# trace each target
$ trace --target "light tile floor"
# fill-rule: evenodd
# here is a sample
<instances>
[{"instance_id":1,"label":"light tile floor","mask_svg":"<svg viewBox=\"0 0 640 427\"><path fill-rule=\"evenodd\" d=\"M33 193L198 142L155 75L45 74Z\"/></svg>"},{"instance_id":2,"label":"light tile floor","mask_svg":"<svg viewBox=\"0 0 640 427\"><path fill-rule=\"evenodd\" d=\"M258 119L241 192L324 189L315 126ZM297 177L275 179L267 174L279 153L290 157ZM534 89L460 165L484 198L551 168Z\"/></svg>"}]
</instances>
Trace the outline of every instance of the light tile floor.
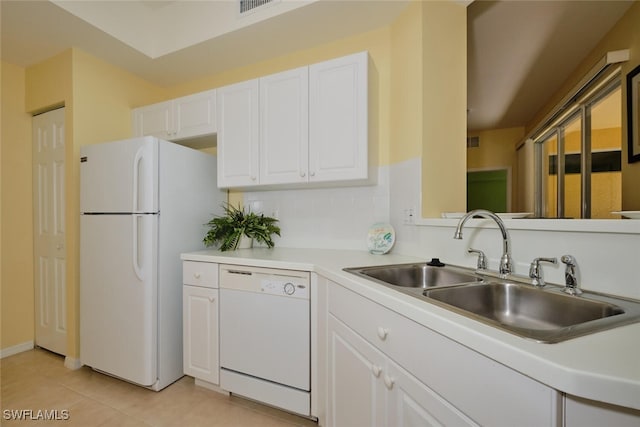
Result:
<instances>
[{"instance_id":1,"label":"light tile floor","mask_svg":"<svg viewBox=\"0 0 640 427\"><path fill-rule=\"evenodd\" d=\"M1 406L0 425L5 426L123 426L188 426L289 427L293 426L308 427L317 427L317 423L261 404L234 396L229 396L196 386L192 377L185 377L159 392L154 392L96 372L86 367L73 371L64 367L61 356L39 349L36 349L0 359ZM58 418L64 418L67 410L68 419L55 421L11 419L11 410L31 410L33 419L37 417L39 411L58 411Z\"/></svg>"}]
</instances>

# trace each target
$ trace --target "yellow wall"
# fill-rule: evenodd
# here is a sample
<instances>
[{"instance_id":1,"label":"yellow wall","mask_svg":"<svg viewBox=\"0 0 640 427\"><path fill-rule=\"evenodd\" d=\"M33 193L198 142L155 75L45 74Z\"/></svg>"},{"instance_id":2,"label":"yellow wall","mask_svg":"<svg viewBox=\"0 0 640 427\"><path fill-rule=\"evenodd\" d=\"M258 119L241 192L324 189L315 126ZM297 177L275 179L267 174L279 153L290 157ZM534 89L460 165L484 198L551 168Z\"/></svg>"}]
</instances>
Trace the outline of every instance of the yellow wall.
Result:
<instances>
[{"instance_id":1,"label":"yellow wall","mask_svg":"<svg viewBox=\"0 0 640 427\"><path fill-rule=\"evenodd\" d=\"M25 113L25 69L2 61L1 68L1 148L0 184L1 208L0 237L1 257L0 275L1 291L1 305L0 348L2 349L33 341L34 337L33 248L32 217L31 134L31 116Z\"/></svg>"},{"instance_id":2,"label":"yellow wall","mask_svg":"<svg viewBox=\"0 0 640 427\"><path fill-rule=\"evenodd\" d=\"M457 2L427 1L422 3L422 25L423 63L422 86L423 108L422 113L423 129L422 152L422 217L439 217L442 211L466 211L466 84L467 80L466 73L466 22L467 16L466 7Z\"/></svg>"},{"instance_id":3,"label":"yellow wall","mask_svg":"<svg viewBox=\"0 0 640 427\"><path fill-rule=\"evenodd\" d=\"M622 151L623 155L622 162L622 210L640 210L640 192L637 187L640 180L640 162L628 164L627 145L626 82L624 78L630 71L640 64L640 10L640 2L636 0L627 12L610 32L605 36L565 83L561 89L555 94L547 105L537 114L535 118L528 126L528 131L545 116L560 100L590 69L594 64L604 56L606 52L629 48L630 60L622 64L622 71L623 81L622 86L623 94L621 98L623 115L622 128Z\"/></svg>"},{"instance_id":4,"label":"yellow wall","mask_svg":"<svg viewBox=\"0 0 640 427\"><path fill-rule=\"evenodd\" d=\"M79 236L79 149L83 145L117 139L127 138L132 135L131 108L136 105L154 103L166 97L166 91L114 66L75 49L71 49L39 64L27 68L25 82L21 85L25 98L25 104L22 111L32 113L45 111L55 106L65 105L66 151L65 166L66 216L67 296L67 317L68 333L67 356L77 358L79 354L78 306L79 302L78 284ZM31 230L31 219L15 217L10 228ZM31 173L31 152L15 154L28 164L29 178ZM32 253L24 258L29 272L33 272ZM26 306L33 307L33 294L23 300ZM31 180L21 188L31 196ZM31 145L30 130L23 143ZM30 200L25 208L30 213L33 205ZM30 333L33 340L33 324L30 325ZM33 279L29 286L33 290ZM33 323L33 314L30 318Z\"/></svg>"},{"instance_id":5,"label":"yellow wall","mask_svg":"<svg viewBox=\"0 0 640 427\"><path fill-rule=\"evenodd\" d=\"M419 2L414 2L401 14L391 26L390 34L392 47L391 56L391 131L388 149L389 162L392 164L415 158L420 158L422 153L423 127L422 119L423 103L423 75L422 6Z\"/></svg>"}]
</instances>

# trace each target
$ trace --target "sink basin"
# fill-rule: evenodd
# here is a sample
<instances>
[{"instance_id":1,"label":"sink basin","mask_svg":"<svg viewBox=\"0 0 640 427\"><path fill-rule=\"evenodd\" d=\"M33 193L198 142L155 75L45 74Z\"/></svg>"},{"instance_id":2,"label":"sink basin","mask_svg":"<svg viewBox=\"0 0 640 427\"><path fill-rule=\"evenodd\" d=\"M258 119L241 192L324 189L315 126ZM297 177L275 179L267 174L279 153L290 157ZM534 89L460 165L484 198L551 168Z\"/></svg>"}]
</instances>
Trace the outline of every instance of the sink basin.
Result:
<instances>
[{"instance_id":1,"label":"sink basin","mask_svg":"<svg viewBox=\"0 0 640 427\"><path fill-rule=\"evenodd\" d=\"M345 268L344 270L377 282L394 287L409 289L411 288L421 290L434 287L475 282L482 280L481 278L470 271L456 267L450 266L431 266L424 263L416 263L412 264L401 264L381 266L350 268Z\"/></svg>"},{"instance_id":2,"label":"sink basin","mask_svg":"<svg viewBox=\"0 0 640 427\"><path fill-rule=\"evenodd\" d=\"M427 290L422 293L426 300L456 312L523 337L542 342L553 343L634 322L640 321L640 303L620 298L615 298L595 293L585 292L580 296L572 296L562 293L557 287L540 289L528 285L504 282L490 282Z\"/></svg>"}]
</instances>

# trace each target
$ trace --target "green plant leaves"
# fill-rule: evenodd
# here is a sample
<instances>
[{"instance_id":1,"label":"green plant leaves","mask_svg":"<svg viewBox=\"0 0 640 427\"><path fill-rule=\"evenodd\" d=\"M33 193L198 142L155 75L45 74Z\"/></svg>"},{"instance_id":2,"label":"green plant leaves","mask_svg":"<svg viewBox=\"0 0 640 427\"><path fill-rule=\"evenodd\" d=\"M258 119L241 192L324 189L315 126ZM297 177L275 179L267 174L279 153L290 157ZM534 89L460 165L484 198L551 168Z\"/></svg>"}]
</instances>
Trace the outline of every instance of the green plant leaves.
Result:
<instances>
[{"instance_id":1,"label":"green plant leaves","mask_svg":"<svg viewBox=\"0 0 640 427\"><path fill-rule=\"evenodd\" d=\"M272 238L273 234L280 236L280 228L275 224L279 221L274 218L246 211L239 206L237 208L227 203L223 208L226 215L213 217L206 225L210 228L203 240L205 246L209 247L220 243L220 250L224 251L236 249L242 235L252 238L258 242L265 244L270 248L274 247L274 243Z\"/></svg>"}]
</instances>

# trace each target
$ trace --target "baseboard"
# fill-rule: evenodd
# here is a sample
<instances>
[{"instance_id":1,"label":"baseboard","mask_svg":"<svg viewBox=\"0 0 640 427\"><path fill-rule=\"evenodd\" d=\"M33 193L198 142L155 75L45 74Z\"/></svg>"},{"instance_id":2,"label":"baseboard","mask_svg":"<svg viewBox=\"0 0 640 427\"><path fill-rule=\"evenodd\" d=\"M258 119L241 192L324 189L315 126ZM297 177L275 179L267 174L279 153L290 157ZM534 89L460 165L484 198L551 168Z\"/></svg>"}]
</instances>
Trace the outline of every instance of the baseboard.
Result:
<instances>
[{"instance_id":1,"label":"baseboard","mask_svg":"<svg viewBox=\"0 0 640 427\"><path fill-rule=\"evenodd\" d=\"M201 387L220 393L228 396L229 392L219 387L220 386L206 381L195 378L195 385Z\"/></svg>"},{"instance_id":2,"label":"baseboard","mask_svg":"<svg viewBox=\"0 0 640 427\"><path fill-rule=\"evenodd\" d=\"M73 358L66 356L64 362L64 366L68 369L72 370L76 370L82 367L83 366L80 360L81 359Z\"/></svg>"},{"instance_id":3,"label":"baseboard","mask_svg":"<svg viewBox=\"0 0 640 427\"><path fill-rule=\"evenodd\" d=\"M0 359L20 353L26 351L32 350L34 347L34 341L29 341L11 347L5 348L0 350Z\"/></svg>"}]
</instances>

